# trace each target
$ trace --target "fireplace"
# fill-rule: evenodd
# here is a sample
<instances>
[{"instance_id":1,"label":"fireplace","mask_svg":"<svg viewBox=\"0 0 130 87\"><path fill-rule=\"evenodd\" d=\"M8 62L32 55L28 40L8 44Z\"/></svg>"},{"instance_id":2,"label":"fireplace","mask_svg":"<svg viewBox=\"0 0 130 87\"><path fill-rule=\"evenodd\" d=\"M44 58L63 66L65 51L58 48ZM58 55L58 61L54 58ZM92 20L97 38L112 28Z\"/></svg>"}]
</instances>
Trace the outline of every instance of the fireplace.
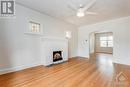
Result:
<instances>
[{"instance_id":1,"label":"fireplace","mask_svg":"<svg viewBox=\"0 0 130 87\"><path fill-rule=\"evenodd\" d=\"M42 43L43 43L41 51L43 52L41 56L43 66L44 65L45 66L49 66L54 64L58 64L68 61L68 39L64 38L52 37L42 37Z\"/></svg>"},{"instance_id":2,"label":"fireplace","mask_svg":"<svg viewBox=\"0 0 130 87\"><path fill-rule=\"evenodd\" d=\"M53 51L53 62L55 62L63 60L62 55L62 51Z\"/></svg>"}]
</instances>

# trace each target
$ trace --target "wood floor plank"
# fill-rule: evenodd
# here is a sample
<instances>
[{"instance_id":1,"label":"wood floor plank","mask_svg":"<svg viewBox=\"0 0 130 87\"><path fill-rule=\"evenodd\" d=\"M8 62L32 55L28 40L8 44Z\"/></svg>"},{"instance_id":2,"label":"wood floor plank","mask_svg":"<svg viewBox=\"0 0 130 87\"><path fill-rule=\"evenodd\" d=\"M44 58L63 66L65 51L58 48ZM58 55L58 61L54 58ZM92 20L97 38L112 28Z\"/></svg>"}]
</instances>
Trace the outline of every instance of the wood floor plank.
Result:
<instances>
[{"instance_id":1,"label":"wood floor plank","mask_svg":"<svg viewBox=\"0 0 130 87\"><path fill-rule=\"evenodd\" d=\"M0 87L130 87L130 66L123 65L117 64L113 64L111 60L112 59L112 55L108 54L95 54L97 55L93 55L88 61L88 59L80 58L79 57L70 59L69 61L61 64L55 65L48 67L40 66L31 68L16 72L3 75L0 75ZM123 77L123 81L122 79Z\"/></svg>"}]
</instances>

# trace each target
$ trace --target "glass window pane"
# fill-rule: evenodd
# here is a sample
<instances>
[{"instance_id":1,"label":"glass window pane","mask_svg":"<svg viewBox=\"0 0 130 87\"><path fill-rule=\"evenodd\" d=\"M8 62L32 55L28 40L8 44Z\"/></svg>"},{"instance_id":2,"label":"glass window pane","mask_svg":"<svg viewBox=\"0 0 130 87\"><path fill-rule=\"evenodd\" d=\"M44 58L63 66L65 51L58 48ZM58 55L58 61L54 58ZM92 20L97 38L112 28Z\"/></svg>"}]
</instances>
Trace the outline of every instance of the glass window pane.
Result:
<instances>
[{"instance_id":1,"label":"glass window pane","mask_svg":"<svg viewBox=\"0 0 130 87\"><path fill-rule=\"evenodd\" d=\"M107 40L107 37L100 37L100 40Z\"/></svg>"},{"instance_id":2,"label":"glass window pane","mask_svg":"<svg viewBox=\"0 0 130 87\"><path fill-rule=\"evenodd\" d=\"M113 41L108 41L108 47L113 47Z\"/></svg>"},{"instance_id":3,"label":"glass window pane","mask_svg":"<svg viewBox=\"0 0 130 87\"><path fill-rule=\"evenodd\" d=\"M113 36L108 36L108 40L112 40L111 41L113 40Z\"/></svg>"},{"instance_id":4,"label":"glass window pane","mask_svg":"<svg viewBox=\"0 0 130 87\"><path fill-rule=\"evenodd\" d=\"M37 27L37 32L40 32L40 24L38 24Z\"/></svg>"},{"instance_id":5,"label":"glass window pane","mask_svg":"<svg viewBox=\"0 0 130 87\"><path fill-rule=\"evenodd\" d=\"M107 47L107 41L100 41L100 47Z\"/></svg>"},{"instance_id":6,"label":"glass window pane","mask_svg":"<svg viewBox=\"0 0 130 87\"><path fill-rule=\"evenodd\" d=\"M40 24L32 22L31 21L29 27L30 25L30 31L36 33L40 33Z\"/></svg>"}]
</instances>

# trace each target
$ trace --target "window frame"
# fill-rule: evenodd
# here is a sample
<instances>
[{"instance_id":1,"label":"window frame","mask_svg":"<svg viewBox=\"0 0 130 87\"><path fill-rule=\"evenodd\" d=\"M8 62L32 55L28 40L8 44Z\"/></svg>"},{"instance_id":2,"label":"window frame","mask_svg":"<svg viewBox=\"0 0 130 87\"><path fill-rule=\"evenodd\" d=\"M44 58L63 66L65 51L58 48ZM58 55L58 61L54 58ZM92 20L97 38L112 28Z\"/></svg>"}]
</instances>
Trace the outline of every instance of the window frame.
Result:
<instances>
[{"instance_id":1,"label":"window frame","mask_svg":"<svg viewBox=\"0 0 130 87\"><path fill-rule=\"evenodd\" d=\"M38 35L43 36L43 25L41 21L41 20L38 19L34 17L32 18L27 18L27 23L26 21L27 24L26 25L27 27L24 34L31 35ZM39 28L40 27L39 31L40 30L39 32L32 32L30 26L30 22L37 24L40 24Z\"/></svg>"},{"instance_id":2,"label":"window frame","mask_svg":"<svg viewBox=\"0 0 130 87\"><path fill-rule=\"evenodd\" d=\"M36 34L40 34L41 32L41 24L33 21L29 21L29 31L32 33ZM39 29L34 31L32 28L33 28L32 24L36 25L34 26L39 26ZM35 32L38 31L40 32Z\"/></svg>"},{"instance_id":3,"label":"window frame","mask_svg":"<svg viewBox=\"0 0 130 87\"><path fill-rule=\"evenodd\" d=\"M112 48L113 47L113 36L111 35L109 36L101 36L100 39L100 47L102 47L107 48L105 47L109 48ZM103 46L102 43L104 40L106 42L106 46ZM109 45L109 42L112 41L112 46ZM105 40L102 39L101 41L101 37L102 38L105 37L107 39ZM109 38L109 37L112 37L111 41Z\"/></svg>"}]
</instances>

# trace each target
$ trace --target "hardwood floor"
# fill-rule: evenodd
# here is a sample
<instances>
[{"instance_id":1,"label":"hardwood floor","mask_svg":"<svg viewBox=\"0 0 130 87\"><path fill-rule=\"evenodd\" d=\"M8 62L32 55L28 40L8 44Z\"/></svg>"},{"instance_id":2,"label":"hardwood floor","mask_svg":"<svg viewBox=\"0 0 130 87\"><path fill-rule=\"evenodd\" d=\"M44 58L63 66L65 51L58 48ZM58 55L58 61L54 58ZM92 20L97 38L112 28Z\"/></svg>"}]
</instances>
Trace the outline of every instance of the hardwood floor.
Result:
<instances>
[{"instance_id":1,"label":"hardwood floor","mask_svg":"<svg viewBox=\"0 0 130 87\"><path fill-rule=\"evenodd\" d=\"M111 58L113 57L109 54L97 54L96 57L94 56L93 55L91 59L76 58L70 59L69 62L64 63L48 67L40 66L24 70L8 74L2 75L0 77L0 87L130 87L130 66L126 66L117 64L112 64Z\"/></svg>"}]
</instances>

